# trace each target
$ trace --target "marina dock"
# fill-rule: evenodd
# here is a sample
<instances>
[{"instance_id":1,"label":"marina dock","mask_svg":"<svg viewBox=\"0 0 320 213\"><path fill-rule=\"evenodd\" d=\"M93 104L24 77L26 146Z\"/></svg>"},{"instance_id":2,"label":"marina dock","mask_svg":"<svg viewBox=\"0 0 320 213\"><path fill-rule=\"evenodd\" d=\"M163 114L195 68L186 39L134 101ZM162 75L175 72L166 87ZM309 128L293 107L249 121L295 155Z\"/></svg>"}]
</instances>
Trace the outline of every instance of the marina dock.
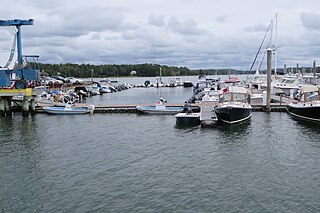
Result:
<instances>
[{"instance_id":1,"label":"marina dock","mask_svg":"<svg viewBox=\"0 0 320 213\"><path fill-rule=\"evenodd\" d=\"M142 104L125 104L123 105L96 105L94 111L94 113L137 113L136 105L137 106ZM213 115L211 111L210 113L212 107L210 106L203 106L202 115L201 113L202 120L210 121L210 119L214 119L215 115ZM275 103L271 103L271 112L286 112L286 104ZM261 112L265 112L265 106L261 105L252 105L252 111ZM192 104L191 107L193 111L200 111L200 104L196 103L197 104ZM171 107L182 107L185 105L183 104L173 104L169 105L166 106ZM36 112L39 113L43 113L44 111L41 106L37 106L39 107L36 107Z\"/></svg>"}]
</instances>

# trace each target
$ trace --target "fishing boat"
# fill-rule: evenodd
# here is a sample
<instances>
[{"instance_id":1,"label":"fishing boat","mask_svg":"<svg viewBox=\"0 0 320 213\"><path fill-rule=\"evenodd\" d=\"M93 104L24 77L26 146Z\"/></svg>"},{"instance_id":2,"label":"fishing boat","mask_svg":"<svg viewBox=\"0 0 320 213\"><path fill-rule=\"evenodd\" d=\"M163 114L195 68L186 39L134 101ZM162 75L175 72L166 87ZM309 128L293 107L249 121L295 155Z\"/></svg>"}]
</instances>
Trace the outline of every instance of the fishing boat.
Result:
<instances>
[{"instance_id":1,"label":"fishing boat","mask_svg":"<svg viewBox=\"0 0 320 213\"><path fill-rule=\"evenodd\" d=\"M220 95L219 101L218 105L214 106L214 110L218 119L218 121L220 121L231 124L240 122L249 119L251 116L252 107L251 106L248 102L248 91L246 88L240 87L230 87L227 91Z\"/></svg>"},{"instance_id":2,"label":"fishing boat","mask_svg":"<svg viewBox=\"0 0 320 213\"><path fill-rule=\"evenodd\" d=\"M95 109L94 105L84 106L80 106L78 107L71 103L67 103L65 107L49 106L48 106L42 108L48 113L52 114L67 115L82 114L89 113L93 113L94 109Z\"/></svg>"},{"instance_id":3,"label":"fishing boat","mask_svg":"<svg viewBox=\"0 0 320 213\"><path fill-rule=\"evenodd\" d=\"M160 101L155 104L157 105L151 105L145 106L141 105L136 107L136 108L140 113L153 114L171 114L173 115L183 111L183 107L176 107L166 106L167 101L165 99L161 98L160 97Z\"/></svg>"},{"instance_id":4,"label":"fishing boat","mask_svg":"<svg viewBox=\"0 0 320 213\"><path fill-rule=\"evenodd\" d=\"M175 115L176 121L176 125L179 126L195 126L200 125L200 117L201 113L199 112L193 112L192 107L191 109L191 104L187 102L183 108L183 112L181 112Z\"/></svg>"},{"instance_id":5,"label":"fishing boat","mask_svg":"<svg viewBox=\"0 0 320 213\"><path fill-rule=\"evenodd\" d=\"M193 85L192 81L188 80L187 80L183 82L183 87L193 87Z\"/></svg>"},{"instance_id":6,"label":"fishing boat","mask_svg":"<svg viewBox=\"0 0 320 213\"><path fill-rule=\"evenodd\" d=\"M308 85L304 85L300 87L298 96L298 100L295 100L289 103L287 107L287 110L290 115L300 118L308 120L316 121L320 121L320 103L319 88L316 86Z\"/></svg>"},{"instance_id":7,"label":"fishing boat","mask_svg":"<svg viewBox=\"0 0 320 213\"><path fill-rule=\"evenodd\" d=\"M175 115L176 120L176 124L179 126L193 126L200 125L200 113L198 112L180 112Z\"/></svg>"}]
</instances>

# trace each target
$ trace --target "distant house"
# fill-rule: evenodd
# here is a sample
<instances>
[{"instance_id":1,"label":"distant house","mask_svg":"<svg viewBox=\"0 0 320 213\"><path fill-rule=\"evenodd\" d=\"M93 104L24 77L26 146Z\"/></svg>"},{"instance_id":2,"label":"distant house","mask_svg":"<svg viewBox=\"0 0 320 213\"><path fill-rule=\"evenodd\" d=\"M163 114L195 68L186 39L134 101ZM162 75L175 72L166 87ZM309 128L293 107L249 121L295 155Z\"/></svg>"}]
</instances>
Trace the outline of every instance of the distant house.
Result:
<instances>
[{"instance_id":1,"label":"distant house","mask_svg":"<svg viewBox=\"0 0 320 213\"><path fill-rule=\"evenodd\" d=\"M130 72L130 75L136 75L137 73L137 71L133 70Z\"/></svg>"}]
</instances>

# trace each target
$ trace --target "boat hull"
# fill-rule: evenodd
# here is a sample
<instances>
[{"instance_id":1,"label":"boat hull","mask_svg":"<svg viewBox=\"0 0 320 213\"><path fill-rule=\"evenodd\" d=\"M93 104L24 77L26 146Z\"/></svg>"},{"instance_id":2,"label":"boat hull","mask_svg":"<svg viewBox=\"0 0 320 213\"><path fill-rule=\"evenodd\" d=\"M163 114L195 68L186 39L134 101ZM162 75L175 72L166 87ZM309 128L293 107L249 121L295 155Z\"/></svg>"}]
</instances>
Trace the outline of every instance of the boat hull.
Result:
<instances>
[{"instance_id":1,"label":"boat hull","mask_svg":"<svg viewBox=\"0 0 320 213\"><path fill-rule=\"evenodd\" d=\"M179 126L195 126L200 125L200 113L179 113L175 115L176 119L176 125Z\"/></svg>"},{"instance_id":2,"label":"boat hull","mask_svg":"<svg viewBox=\"0 0 320 213\"><path fill-rule=\"evenodd\" d=\"M243 104L245 105L224 105L216 106L214 109L219 122L220 121L231 124L241 122L246 120L250 118L251 116L252 109L250 105L249 105Z\"/></svg>"},{"instance_id":3,"label":"boat hull","mask_svg":"<svg viewBox=\"0 0 320 213\"><path fill-rule=\"evenodd\" d=\"M183 82L183 87L193 87L193 83L191 82L185 81L187 82Z\"/></svg>"},{"instance_id":4,"label":"boat hull","mask_svg":"<svg viewBox=\"0 0 320 213\"><path fill-rule=\"evenodd\" d=\"M320 104L312 105L308 104L302 105L304 104L295 104L291 103L287 106L287 110L289 114L298 118L309 120L316 121L320 122Z\"/></svg>"},{"instance_id":5,"label":"boat hull","mask_svg":"<svg viewBox=\"0 0 320 213\"><path fill-rule=\"evenodd\" d=\"M139 111L137 112L148 114L157 114L166 115L166 114L170 115L174 115L180 112L182 112L183 108L181 107L166 107L162 109L155 108L157 107L155 106L138 106L135 108Z\"/></svg>"},{"instance_id":6,"label":"boat hull","mask_svg":"<svg viewBox=\"0 0 320 213\"><path fill-rule=\"evenodd\" d=\"M67 109L64 107L44 107L43 109L48 113L52 114L63 115L68 115L83 114L88 113L90 112L90 108L86 107L79 107L68 109Z\"/></svg>"}]
</instances>

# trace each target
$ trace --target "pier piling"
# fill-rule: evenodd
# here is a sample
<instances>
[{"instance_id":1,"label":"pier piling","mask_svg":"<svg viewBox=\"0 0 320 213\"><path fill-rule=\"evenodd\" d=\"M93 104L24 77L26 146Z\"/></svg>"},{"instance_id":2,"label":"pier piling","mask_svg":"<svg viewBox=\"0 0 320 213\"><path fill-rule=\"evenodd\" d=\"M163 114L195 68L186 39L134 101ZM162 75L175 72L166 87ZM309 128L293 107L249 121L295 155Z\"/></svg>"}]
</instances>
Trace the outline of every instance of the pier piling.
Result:
<instances>
[{"instance_id":1,"label":"pier piling","mask_svg":"<svg viewBox=\"0 0 320 213\"><path fill-rule=\"evenodd\" d=\"M272 50L270 47L267 51L267 92L266 107L266 111L270 111L271 94L271 78L272 62Z\"/></svg>"},{"instance_id":2,"label":"pier piling","mask_svg":"<svg viewBox=\"0 0 320 213\"><path fill-rule=\"evenodd\" d=\"M5 108L4 99L2 98L0 98L0 116L3 117L5 116Z\"/></svg>"},{"instance_id":3,"label":"pier piling","mask_svg":"<svg viewBox=\"0 0 320 213\"><path fill-rule=\"evenodd\" d=\"M25 96L24 95L22 106L22 115L23 117L27 117L29 113L29 102L27 97Z\"/></svg>"}]
</instances>

